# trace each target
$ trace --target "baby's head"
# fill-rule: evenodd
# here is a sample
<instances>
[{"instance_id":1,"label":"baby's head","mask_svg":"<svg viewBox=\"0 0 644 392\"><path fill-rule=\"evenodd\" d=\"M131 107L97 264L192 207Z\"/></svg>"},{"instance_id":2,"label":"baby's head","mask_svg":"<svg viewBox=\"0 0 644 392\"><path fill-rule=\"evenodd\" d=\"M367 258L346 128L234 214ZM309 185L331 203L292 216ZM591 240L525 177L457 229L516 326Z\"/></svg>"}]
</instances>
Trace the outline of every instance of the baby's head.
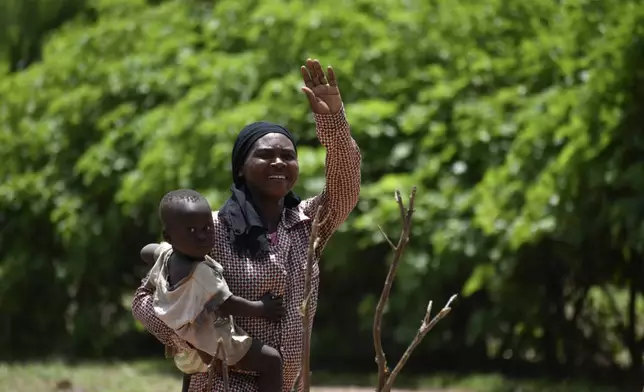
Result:
<instances>
[{"instance_id":1,"label":"baby's head","mask_svg":"<svg viewBox=\"0 0 644 392\"><path fill-rule=\"evenodd\" d=\"M189 257L202 260L206 254L210 252L214 244L213 222L212 211L206 198L198 192L188 189L181 189L169 192L162 199L159 206L159 214L163 229L164 240L171 244L174 250Z\"/></svg>"}]
</instances>

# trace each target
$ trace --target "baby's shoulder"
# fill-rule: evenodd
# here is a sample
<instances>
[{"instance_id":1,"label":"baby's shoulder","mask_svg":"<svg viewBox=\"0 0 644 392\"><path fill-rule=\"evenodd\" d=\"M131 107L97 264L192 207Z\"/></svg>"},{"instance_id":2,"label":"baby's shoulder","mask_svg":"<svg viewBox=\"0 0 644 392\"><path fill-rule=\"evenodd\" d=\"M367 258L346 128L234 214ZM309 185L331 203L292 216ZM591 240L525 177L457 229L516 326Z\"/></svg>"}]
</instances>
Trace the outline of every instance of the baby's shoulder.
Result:
<instances>
[{"instance_id":1,"label":"baby's shoulder","mask_svg":"<svg viewBox=\"0 0 644 392\"><path fill-rule=\"evenodd\" d=\"M223 274L223 266L209 255L205 255L205 259L202 263L203 266L214 271L219 274Z\"/></svg>"},{"instance_id":2,"label":"baby's shoulder","mask_svg":"<svg viewBox=\"0 0 644 392\"><path fill-rule=\"evenodd\" d=\"M192 276L195 283L199 286L208 291L216 292L220 289L222 285L226 285L223 275L223 270L220 264L206 256L206 260L202 261L196 266Z\"/></svg>"}]
</instances>

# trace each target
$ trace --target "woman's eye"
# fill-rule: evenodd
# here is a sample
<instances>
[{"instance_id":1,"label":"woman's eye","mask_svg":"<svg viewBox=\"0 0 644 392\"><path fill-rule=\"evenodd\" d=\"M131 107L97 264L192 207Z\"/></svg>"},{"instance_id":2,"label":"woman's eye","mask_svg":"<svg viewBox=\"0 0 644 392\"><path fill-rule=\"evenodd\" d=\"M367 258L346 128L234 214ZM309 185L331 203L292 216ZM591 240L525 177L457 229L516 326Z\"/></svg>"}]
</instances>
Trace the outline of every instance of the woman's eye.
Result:
<instances>
[{"instance_id":1,"label":"woman's eye","mask_svg":"<svg viewBox=\"0 0 644 392\"><path fill-rule=\"evenodd\" d=\"M195 233L196 231L197 230L193 227L190 227L189 230L190 233Z\"/></svg>"},{"instance_id":2,"label":"woman's eye","mask_svg":"<svg viewBox=\"0 0 644 392\"><path fill-rule=\"evenodd\" d=\"M210 232L212 231L212 226L206 226L205 229L205 231Z\"/></svg>"}]
</instances>

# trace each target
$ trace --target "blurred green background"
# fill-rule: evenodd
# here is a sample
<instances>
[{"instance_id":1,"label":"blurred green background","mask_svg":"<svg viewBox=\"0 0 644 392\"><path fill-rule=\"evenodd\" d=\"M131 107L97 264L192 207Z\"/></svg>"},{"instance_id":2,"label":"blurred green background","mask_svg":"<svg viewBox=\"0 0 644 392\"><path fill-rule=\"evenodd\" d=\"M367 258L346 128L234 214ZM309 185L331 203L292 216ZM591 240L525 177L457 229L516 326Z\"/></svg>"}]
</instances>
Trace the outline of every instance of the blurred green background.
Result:
<instances>
[{"instance_id":1,"label":"blurred green background","mask_svg":"<svg viewBox=\"0 0 644 392\"><path fill-rule=\"evenodd\" d=\"M395 237L400 226L393 192L398 187L406 198L413 184L419 186L412 239L398 275L385 317L383 341L391 363L400 355L416 332L429 298L441 306L453 292L460 294L451 314L433 330L415 352L403 373L410 375L453 374L463 376L489 373L537 379L584 379L595 384L642 386L644 335L644 1L638 0L308 0L148 0L1 0L0 13L0 356L10 374L16 360L127 361L162 357L163 347L132 319L129 300L145 271L137 255L141 246L160 237L155 209L161 196L171 188L190 187L204 192L215 207L226 199L230 182L229 155L235 135L246 123L264 119L284 124L299 138L301 178L296 191L309 197L323 187L325 153L317 141L307 102L300 90L299 67L309 56L335 68L353 134L363 152L363 186L359 205L329 244L323 257L320 299L313 335L313 371L326 374L352 374L353 380L376 370L370 327L391 254L376 225Z\"/></svg>"}]
</instances>

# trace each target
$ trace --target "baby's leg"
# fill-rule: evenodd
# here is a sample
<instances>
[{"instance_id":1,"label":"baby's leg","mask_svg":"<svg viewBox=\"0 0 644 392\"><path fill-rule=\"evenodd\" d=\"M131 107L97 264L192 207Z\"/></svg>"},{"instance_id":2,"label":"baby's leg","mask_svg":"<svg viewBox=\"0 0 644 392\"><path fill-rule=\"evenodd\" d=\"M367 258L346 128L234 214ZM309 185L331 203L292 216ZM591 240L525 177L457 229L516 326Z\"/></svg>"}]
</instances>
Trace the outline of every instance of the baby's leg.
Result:
<instances>
[{"instance_id":1,"label":"baby's leg","mask_svg":"<svg viewBox=\"0 0 644 392\"><path fill-rule=\"evenodd\" d=\"M255 371L259 373L258 382L259 392L281 392L283 379L282 359L280 353L274 348L266 345L260 341L253 339L251 347L247 353L236 365L241 369Z\"/></svg>"}]
</instances>

